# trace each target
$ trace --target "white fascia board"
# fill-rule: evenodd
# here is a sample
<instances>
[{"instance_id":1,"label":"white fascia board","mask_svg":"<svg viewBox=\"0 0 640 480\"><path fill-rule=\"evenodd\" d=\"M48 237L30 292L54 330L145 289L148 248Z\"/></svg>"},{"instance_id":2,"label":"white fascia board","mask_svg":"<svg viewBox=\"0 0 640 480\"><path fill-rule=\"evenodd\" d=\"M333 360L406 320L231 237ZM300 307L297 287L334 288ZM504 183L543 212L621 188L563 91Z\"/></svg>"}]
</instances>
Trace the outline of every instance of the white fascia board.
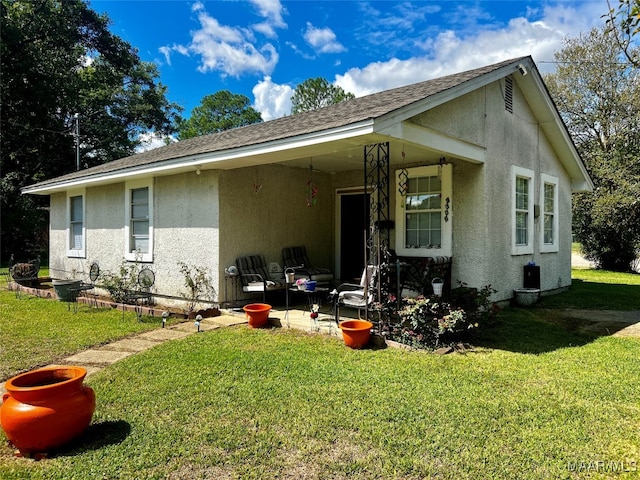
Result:
<instances>
[{"instance_id":1,"label":"white fascia board","mask_svg":"<svg viewBox=\"0 0 640 480\"><path fill-rule=\"evenodd\" d=\"M377 130L376 133L396 138L405 142L414 144L427 149L444 153L465 160L478 164L484 163L486 158L486 148L445 134L429 128L404 121L383 130Z\"/></svg>"},{"instance_id":2,"label":"white fascia board","mask_svg":"<svg viewBox=\"0 0 640 480\"><path fill-rule=\"evenodd\" d=\"M65 191L70 188L83 187L99 184L106 184L128 179L150 177L160 173L164 173L180 169L210 166L245 158L284 152L320 144L356 137L373 133L373 118L360 122L336 128L288 138L215 152L205 153L172 159L160 162L131 167L113 172L102 173L51 183L38 187L26 187L22 189L22 194L38 194L45 195L57 192ZM232 164L223 168L235 168Z\"/></svg>"}]
</instances>

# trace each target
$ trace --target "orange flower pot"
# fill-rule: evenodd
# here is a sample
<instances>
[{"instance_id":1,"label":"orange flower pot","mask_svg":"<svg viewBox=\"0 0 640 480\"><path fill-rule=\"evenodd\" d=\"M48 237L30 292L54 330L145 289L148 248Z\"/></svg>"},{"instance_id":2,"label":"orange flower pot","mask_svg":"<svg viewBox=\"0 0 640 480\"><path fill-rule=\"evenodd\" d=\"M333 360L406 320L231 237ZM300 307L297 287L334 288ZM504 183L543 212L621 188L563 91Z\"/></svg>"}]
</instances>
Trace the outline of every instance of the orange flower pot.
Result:
<instances>
[{"instance_id":1,"label":"orange flower pot","mask_svg":"<svg viewBox=\"0 0 640 480\"><path fill-rule=\"evenodd\" d=\"M95 395L92 389L82 384L87 372L83 367L49 367L21 374L6 381L5 386L7 392L3 396L3 403L0 409L0 423L9 440L24 457L39 453L45 453L52 449L63 445L83 433L91 421L95 408Z\"/></svg>"},{"instance_id":2,"label":"orange flower pot","mask_svg":"<svg viewBox=\"0 0 640 480\"><path fill-rule=\"evenodd\" d=\"M259 328L265 326L268 322L269 316L272 306L268 304L258 303L250 304L243 307L243 311L244 310L248 319L249 326L253 328Z\"/></svg>"},{"instance_id":3,"label":"orange flower pot","mask_svg":"<svg viewBox=\"0 0 640 480\"><path fill-rule=\"evenodd\" d=\"M374 325L370 322L365 320L347 320L340 323L339 327L342 331L344 341L347 346L355 349L359 349L365 346L369 342L371 329Z\"/></svg>"}]
</instances>

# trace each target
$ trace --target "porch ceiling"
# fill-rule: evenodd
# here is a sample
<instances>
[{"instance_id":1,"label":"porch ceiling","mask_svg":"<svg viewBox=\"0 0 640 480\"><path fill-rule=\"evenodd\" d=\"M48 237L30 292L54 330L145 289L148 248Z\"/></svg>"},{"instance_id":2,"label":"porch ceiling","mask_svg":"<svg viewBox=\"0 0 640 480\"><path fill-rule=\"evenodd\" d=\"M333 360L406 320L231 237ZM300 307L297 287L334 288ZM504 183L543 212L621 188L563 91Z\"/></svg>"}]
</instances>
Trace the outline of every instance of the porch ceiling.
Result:
<instances>
[{"instance_id":1,"label":"porch ceiling","mask_svg":"<svg viewBox=\"0 0 640 480\"><path fill-rule=\"evenodd\" d=\"M391 168L404 164L409 166L413 163L437 163L442 156L450 158L447 153L423 147L377 134L373 134L355 138L337 140L327 144L318 144L289 151L250 157L246 157L239 162L238 159L228 165L229 168L247 167L268 164L278 164L307 169L312 165L314 170L333 174L348 171L363 169L364 146L388 141L390 145L390 162ZM202 168L224 169L228 166L219 161L208 165L204 164ZM402 154L403 150L405 154L403 159Z\"/></svg>"}]
</instances>

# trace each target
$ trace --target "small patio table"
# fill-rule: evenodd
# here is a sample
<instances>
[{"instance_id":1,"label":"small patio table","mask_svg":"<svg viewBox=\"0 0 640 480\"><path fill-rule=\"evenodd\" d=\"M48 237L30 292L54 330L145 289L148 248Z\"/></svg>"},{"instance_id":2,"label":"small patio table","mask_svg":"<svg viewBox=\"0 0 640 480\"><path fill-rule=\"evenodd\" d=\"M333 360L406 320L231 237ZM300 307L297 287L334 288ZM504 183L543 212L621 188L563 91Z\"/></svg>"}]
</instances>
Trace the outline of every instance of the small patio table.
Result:
<instances>
[{"instance_id":1,"label":"small patio table","mask_svg":"<svg viewBox=\"0 0 640 480\"><path fill-rule=\"evenodd\" d=\"M301 290L296 287L290 287L291 296L293 297L297 294L303 294L306 298L306 305L302 312L307 312L307 306L310 315L314 304L319 306L319 310L322 306L323 302L327 299L330 289L327 287L317 287L313 290L306 290L308 289ZM318 322L319 316L315 318L311 318L313 330L318 331L319 329ZM330 316L330 320L333 320L331 311L328 315ZM318 311L319 315L320 311Z\"/></svg>"}]
</instances>

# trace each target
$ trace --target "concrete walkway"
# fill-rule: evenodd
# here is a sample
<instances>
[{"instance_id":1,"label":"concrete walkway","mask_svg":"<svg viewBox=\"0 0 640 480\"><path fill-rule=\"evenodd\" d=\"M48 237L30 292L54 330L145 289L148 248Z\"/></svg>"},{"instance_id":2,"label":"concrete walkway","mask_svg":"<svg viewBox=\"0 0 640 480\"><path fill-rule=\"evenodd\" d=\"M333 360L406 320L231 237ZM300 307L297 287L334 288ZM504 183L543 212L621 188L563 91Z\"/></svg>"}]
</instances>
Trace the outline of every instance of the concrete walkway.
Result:
<instances>
[{"instance_id":1,"label":"concrete walkway","mask_svg":"<svg viewBox=\"0 0 640 480\"><path fill-rule=\"evenodd\" d=\"M118 361L140 352L142 352L167 341L180 339L199 332L194 320L188 320L174 325L149 331L104 345L86 350L62 359L60 362L48 365L46 367L71 365L80 366L86 369L89 376ZM339 330L331 317L327 314L321 314L317 322L312 321L309 316L309 312L297 309L284 310L274 308L271 312L269 319L272 326L284 328L294 328L310 332L315 332L335 336L339 335ZM225 311L220 316L201 319L199 329L201 333L224 327L228 327L248 323L244 312ZM6 392L3 382L0 386L0 395Z\"/></svg>"},{"instance_id":2,"label":"concrete walkway","mask_svg":"<svg viewBox=\"0 0 640 480\"><path fill-rule=\"evenodd\" d=\"M48 366L57 366L72 365L84 367L89 376L118 361L168 341L180 339L198 333L194 320L189 320L164 328L159 328L101 346L83 351L65 358L59 362ZM584 330L594 334L636 337L640 339L640 312L597 311L593 310L572 310L568 309L563 312L563 316L581 320L584 324ZM272 326L282 328L291 328L338 337L341 333L334 320L328 313L322 313L316 322L311 320L308 311L297 309L288 310L275 308L271 312L269 319ZM244 312L230 310L217 317L203 318L198 329L203 332L247 323ZM5 393L4 382L0 386L0 394Z\"/></svg>"}]
</instances>

